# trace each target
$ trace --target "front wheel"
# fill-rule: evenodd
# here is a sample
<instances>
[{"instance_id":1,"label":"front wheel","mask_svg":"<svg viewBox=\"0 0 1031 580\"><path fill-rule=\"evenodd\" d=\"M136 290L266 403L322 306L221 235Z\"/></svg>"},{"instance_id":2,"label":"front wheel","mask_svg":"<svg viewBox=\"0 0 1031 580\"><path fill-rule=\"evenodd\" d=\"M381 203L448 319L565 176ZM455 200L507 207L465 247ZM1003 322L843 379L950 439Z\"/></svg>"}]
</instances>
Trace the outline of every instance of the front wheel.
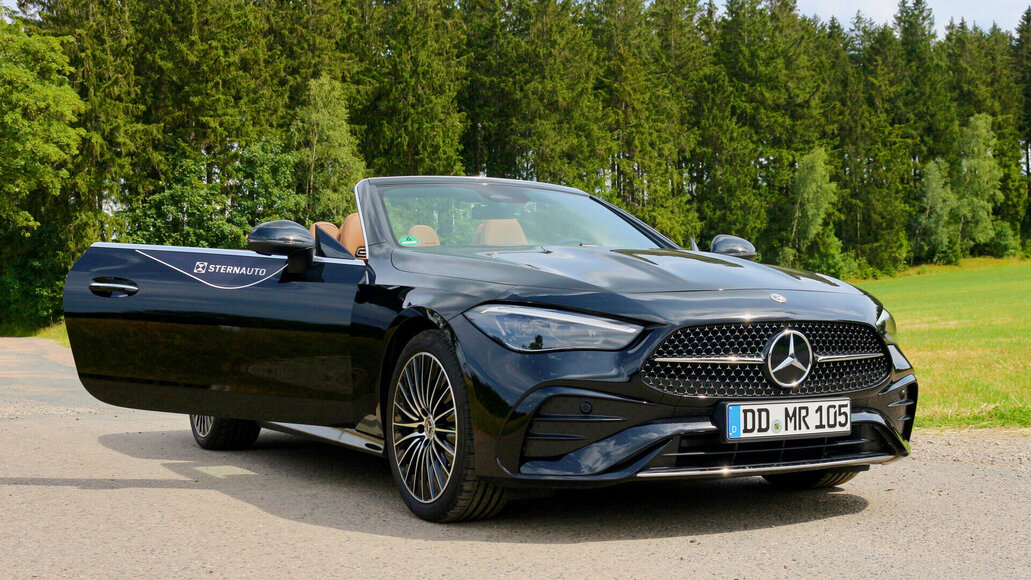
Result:
<instances>
[{"instance_id":1,"label":"front wheel","mask_svg":"<svg viewBox=\"0 0 1031 580\"><path fill-rule=\"evenodd\" d=\"M250 448L257 438L261 429L260 425L254 421L221 418L204 415L190 415L191 430L196 441L200 447L210 450L240 450Z\"/></svg>"},{"instance_id":2,"label":"front wheel","mask_svg":"<svg viewBox=\"0 0 1031 580\"><path fill-rule=\"evenodd\" d=\"M490 517L502 509L506 500L504 490L491 483L477 478L474 471L472 425L462 372L454 350L444 333L438 330L429 330L416 335L403 350L396 364L388 392L387 423L387 452L392 473L402 498L413 513L428 521L449 522Z\"/></svg>"},{"instance_id":3,"label":"front wheel","mask_svg":"<svg viewBox=\"0 0 1031 580\"><path fill-rule=\"evenodd\" d=\"M838 486L851 480L859 473L855 471L840 471L817 470L792 473L764 475L768 483L780 488L797 490L829 488Z\"/></svg>"}]
</instances>

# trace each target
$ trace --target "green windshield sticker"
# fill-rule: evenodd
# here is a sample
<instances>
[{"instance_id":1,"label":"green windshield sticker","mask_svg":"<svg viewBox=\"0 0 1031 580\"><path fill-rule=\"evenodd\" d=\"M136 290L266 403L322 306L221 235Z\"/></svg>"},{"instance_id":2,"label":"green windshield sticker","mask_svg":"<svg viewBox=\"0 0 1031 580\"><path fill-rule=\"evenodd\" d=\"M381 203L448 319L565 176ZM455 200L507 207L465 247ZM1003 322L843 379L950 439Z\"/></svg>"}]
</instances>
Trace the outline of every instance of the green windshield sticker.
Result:
<instances>
[{"instance_id":1,"label":"green windshield sticker","mask_svg":"<svg viewBox=\"0 0 1031 580\"><path fill-rule=\"evenodd\" d=\"M399 243L404 246L415 246L419 244L418 238L411 236L404 236L399 239Z\"/></svg>"}]
</instances>

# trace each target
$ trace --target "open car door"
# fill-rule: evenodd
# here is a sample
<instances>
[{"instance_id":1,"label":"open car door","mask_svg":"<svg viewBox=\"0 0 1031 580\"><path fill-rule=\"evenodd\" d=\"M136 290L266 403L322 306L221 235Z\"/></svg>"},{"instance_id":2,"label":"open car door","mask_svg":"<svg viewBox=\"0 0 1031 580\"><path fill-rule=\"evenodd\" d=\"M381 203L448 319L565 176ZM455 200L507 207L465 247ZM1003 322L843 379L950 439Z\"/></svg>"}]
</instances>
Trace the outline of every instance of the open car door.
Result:
<instances>
[{"instance_id":1,"label":"open car door","mask_svg":"<svg viewBox=\"0 0 1031 580\"><path fill-rule=\"evenodd\" d=\"M93 396L111 404L133 408L246 419L325 425L353 425L357 399L370 395L367 388L357 387L353 368L351 320L358 286L368 274L366 264L344 252L335 258L313 256L314 241L302 226L289 222L273 222L297 227L310 241L309 245L297 234L301 247L266 243L267 256L254 251L96 243L75 263L65 283L64 305L69 337L80 381Z\"/></svg>"}]
</instances>

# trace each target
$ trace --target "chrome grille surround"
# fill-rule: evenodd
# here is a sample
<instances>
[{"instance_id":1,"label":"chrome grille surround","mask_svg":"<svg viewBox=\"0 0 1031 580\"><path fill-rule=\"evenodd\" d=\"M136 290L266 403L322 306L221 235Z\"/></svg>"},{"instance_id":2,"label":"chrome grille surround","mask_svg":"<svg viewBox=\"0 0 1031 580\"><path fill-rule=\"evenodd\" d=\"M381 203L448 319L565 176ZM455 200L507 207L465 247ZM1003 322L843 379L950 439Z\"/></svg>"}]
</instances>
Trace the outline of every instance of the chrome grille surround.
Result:
<instances>
[{"instance_id":1,"label":"chrome grille surround","mask_svg":"<svg viewBox=\"0 0 1031 580\"><path fill-rule=\"evenodd\" d=\"M810 321L776 321L772 322L732 323L683 327L673 332L652 354L641 370L643 381L655 389L675 395L717 397L770 397L849 392L874 387L886 380L891 373L890 360L884 342L872 326L858 323ZM794 329L804 334L811 342L816 358L811 374L796 388L782 388L769 381L763 373L763 350L769 339L784 329Z\"/></svg>"}]
</instances>

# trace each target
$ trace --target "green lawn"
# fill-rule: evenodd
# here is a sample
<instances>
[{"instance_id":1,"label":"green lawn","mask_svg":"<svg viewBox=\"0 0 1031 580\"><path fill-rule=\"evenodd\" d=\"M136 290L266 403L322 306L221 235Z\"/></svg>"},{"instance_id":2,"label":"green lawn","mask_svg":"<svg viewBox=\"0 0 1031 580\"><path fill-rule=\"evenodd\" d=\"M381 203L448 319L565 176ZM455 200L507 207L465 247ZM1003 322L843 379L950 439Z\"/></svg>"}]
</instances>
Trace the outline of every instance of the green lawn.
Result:
<instances>
[{"instance_id":1,"label":"green lawn","mask_svg":"<svg viewBox=\"0 0 1031 580\"><path fill-rule=\"evenodd\" d=\"M968 427L1031 427L1031 261L971 259L958 266L928 266L915 268L896 278L856 283L880 299L897 320L900 346L915 367L920 386L917 420L919 426Z\"/></svg>"}]
</instances>

